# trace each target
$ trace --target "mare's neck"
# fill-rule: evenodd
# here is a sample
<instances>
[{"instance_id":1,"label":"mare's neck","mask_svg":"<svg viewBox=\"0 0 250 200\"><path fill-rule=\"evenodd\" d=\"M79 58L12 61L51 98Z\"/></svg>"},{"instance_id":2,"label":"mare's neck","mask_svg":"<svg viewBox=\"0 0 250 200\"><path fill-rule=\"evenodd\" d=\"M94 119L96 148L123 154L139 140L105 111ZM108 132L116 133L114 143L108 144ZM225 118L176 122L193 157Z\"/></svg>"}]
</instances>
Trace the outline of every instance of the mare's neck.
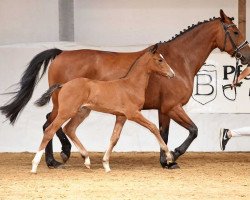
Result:
<instances>
[{"instance_id":1,"label":"mare's neck","mask_svg":"<svg viewBox=\"0 0 250 200\"><path fill-rule=\"evenodd\" d=\"M175 71L181 71L186 74L190 74L193 78L202 66L209 55L217 46L216 40L216 36L218 29L220 21L218 19L200 25L169 42L162 45L166 45L167 52L166 53L171 55L169 59L177 60L176 66L178 62L183 66L175 67L173 66ZM164 52L164 46L163 49Z\"/></svg>"}]
</instances>

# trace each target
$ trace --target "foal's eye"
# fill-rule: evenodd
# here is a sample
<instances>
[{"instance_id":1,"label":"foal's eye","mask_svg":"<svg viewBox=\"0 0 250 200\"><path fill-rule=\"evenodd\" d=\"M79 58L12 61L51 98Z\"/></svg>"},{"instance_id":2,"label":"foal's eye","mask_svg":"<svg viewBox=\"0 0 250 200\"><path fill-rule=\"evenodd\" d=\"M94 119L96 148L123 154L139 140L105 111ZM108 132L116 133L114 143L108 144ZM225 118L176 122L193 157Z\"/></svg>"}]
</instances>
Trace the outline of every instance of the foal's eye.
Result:
<instances>
[{"instance_id":1,"label":"foal's eye","mask_svg":"<svg viewBox=\"0 0 250 200\"><path fill-rule=\"evenodd\" d=\"M237 35L240 33L236 31L235 32L234 30L234 34Z\"/></svg>"},{"instance_id":2,"label":"foal's eye","mask_svg":"<svg viewBox=\"0 0 250 200\"><path fill-rule=\"evenodd\" d=\"M159 62L162 62L164 60L160 59Z\"/></svg>"}]
</instances>

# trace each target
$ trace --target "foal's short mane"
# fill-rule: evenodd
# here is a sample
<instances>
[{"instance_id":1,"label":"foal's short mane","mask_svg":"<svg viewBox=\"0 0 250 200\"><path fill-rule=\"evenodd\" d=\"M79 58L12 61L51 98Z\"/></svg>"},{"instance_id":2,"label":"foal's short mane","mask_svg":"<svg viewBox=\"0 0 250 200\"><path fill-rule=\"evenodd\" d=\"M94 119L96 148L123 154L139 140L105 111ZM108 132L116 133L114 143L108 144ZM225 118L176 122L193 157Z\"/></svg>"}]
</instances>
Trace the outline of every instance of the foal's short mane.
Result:
<instances>
[{"instance_id":1,"label":"foal's short mane","mask_svg":"<svg viewBox=\"0 0 250 200\"><path fill-rule=\"evenodd\" d=\"M119 78L120 79L125 78L129 73L132 69L133 67L137 62L145 53L143 54L137 58L136 59L132 64L129 69L125 75Z\"/></svg>"},{"instance_id":2,"label":"foal's short mane","mask_svg":"<svg viewBox=\"0 0 250 200\"><path fill-rule=\"evenodd\" d=\"M174 40L178 37L182 35L191 30L192 30L200 25L213 21L218 19L222 19L219 17L215 17L211 18L209 20L205 20L202 22L199 21L197 24L192 24L192 26L188 26L188 28L186 29L182 29L184 30L179 32L181 33L177 34L167 41L161 42L160 40L159 44L164 43L166 43ZM234 17L232 17L228 19L234 20Z\"/></svg>"}]
</instances>

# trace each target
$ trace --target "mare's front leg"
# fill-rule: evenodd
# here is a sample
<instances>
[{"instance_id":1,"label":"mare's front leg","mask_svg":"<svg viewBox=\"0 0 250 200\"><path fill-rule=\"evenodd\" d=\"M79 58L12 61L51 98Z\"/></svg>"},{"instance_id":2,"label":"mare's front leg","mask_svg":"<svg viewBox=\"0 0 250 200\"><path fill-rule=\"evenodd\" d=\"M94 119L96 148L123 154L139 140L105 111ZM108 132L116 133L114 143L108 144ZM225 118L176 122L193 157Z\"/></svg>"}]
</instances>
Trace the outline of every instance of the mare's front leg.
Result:
<instances>
[{"instance_id":1,"label":"mare's front leg","mask_svg":"<svg viewBox=\"0 0 250 200\"><path fill-rule=\"evenodd\" d=\"M174 160L177 160L179 156L180 156L185 153L188 148L194 139L197 137L198 133L198 129L197 127L192 121L189 117L184 110L181 105L179 105L175 107L168 112L169 117L179 124L180 125L185 128L189 131L189 134L186 140L178 147L172 153L174 157Z\"/></svg>"},{"instance_id":2,"label":"mare's front leg","mask_svg":"<svg viewBox=\"0 0 250 200\"><path fill-rule=\"evenodd\" d=\"M114 127L112 135L110 139L110 143L108 148L103 158L103 166L106 172L112 171L111 170L109 164L109 160L113 149L116 144L118 141L120 137L121 132L125 122L126 122L126 117L124 116L116 116L116 120L115 127Z\"/></svg>"},{"instance_id":3,"label":"mare's front leg","mask_svg":"<svg viewBox=\"0 0 250 200\"><path fill-rule=\"evenodd\" d=\"M58 137L62 145L62 151L60 155L65 163L69 158L70 156L71 145L68 139L62 130L61 126L57 131L56 134ZM47 145L45 149L45 157L46 163L49 168L60 168L63 164L55 160L54 156L53 155L53 145L52 140L54 139L51 139ZM46 115L47 120L46 122L43 126L43 133L50 124L50 122L49 117L51 113L50 113Z\"/></svg>"},{"instance_id":4,"label":"mare's front leg","mask_svg":"<svg viewBox=\"0 0 250 200\"><path fill-rule=\"evenodd\" d=\"M164 114L159 111L158 110L159 120L159 128L161 136L165 143L166 144L168 144L169 129L170 125L170 117ZM160 163L163 168L170 169L178 169L179 167L177 163L175 162L168 164L166 159L164 151L161 148L160 150Z\"/></svg>"}]
</instances>

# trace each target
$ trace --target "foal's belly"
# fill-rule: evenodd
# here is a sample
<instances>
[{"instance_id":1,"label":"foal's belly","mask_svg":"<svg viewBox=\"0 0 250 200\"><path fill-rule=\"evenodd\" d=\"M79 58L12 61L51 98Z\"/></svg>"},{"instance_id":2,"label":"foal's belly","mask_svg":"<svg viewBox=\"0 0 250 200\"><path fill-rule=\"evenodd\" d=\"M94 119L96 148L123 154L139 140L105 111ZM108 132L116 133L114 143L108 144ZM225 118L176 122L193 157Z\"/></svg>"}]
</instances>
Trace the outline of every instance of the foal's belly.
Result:
<instances>
[{"instance_id":1,"label":"foal's belly","mask_svg":"<svg viewBox=\"0 0 250 200\"><path fill-rule=\"evenodd\" d=\"M120 111L121 110L117 110L111 109L113 108L99 106L95 104L90 103L86 103L82 105L83 108L87 108L98 112L106 113L116 115L124 115L124 112Z\"/></svg>"},{"instance_id":2,"label":"foal's belly","mask_svg":"<svg viewBox=\"0 0 250 200\"><path fill-rule=\"evenodd\" d=\"M82 106L99 112L110 113L110 114L119 115L124 114L126 106L130 105L129 102L125 102L124 97L126 97L126 92L121 85L123 84L121 83L119 84L115 81L101 81L85 79L90 81L86 83L83 82L83 84L81 88L87 88L84 90L89 91L87 96L83 99Z\"/></svg>"}]
</instances>

